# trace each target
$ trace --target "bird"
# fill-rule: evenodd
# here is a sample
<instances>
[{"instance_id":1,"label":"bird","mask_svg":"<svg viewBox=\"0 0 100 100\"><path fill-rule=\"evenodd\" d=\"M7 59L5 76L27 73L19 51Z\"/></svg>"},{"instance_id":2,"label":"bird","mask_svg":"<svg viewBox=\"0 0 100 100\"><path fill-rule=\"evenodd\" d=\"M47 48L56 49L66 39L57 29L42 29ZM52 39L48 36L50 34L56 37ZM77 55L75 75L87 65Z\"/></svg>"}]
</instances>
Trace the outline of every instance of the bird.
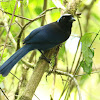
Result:
<instances>
[{"instance_id":1,"label":"bird","mask_svg":"<svg viewBox=\"0 0 100 100\"><path fill-rule=\"evenodd\" d=\"M43 26L40 26L40 27L33 30L23 41L24 46L18 50L6 61L5 61L3 65L1 65L0 70L0 75L1 73L3 77L7 76L10 71L18 61L30 51L36 49L40 51L40 52L48 50L62 43L68 39L71 33L72 24L75 20L76 19L72 16L74 15L68 14L63 14L58 20Z\"/></svg>"}]
</instances>

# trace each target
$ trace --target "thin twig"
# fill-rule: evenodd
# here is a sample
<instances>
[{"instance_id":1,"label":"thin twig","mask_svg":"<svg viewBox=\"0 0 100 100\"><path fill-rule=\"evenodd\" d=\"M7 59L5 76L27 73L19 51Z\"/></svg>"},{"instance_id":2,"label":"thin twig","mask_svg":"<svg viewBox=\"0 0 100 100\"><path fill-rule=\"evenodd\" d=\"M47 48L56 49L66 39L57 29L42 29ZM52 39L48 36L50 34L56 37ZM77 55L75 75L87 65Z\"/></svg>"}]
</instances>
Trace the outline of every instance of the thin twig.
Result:
<instances>
[{"instance_id":1,"label":"thin twig","mask_svg":"<svg viewBox=\"0 0 100 100\"><path fill-rule=\"evenodd\" d=\"M11 45L7 44L6 45L6 46L11 47L13 47ZM4 44L1 44L0 47L4 46Z\"/></svg>"},{"instance_id":2,"label":"thin twig","mask_svg":"<svg viewBox=\"0 0 100 100\"><path fill-rule=\"evenodd\" d=\"M81 22L80 24L79 16L77 16L78 24L79 24L80 34L80 38L78 43L77 50L74 57L73 64L74 65L76 57L76 56L78 52L81 41L82 33ZM79 67L79 65L82 53L81 51L80 54L80 55L77 62L73 75L75 75L79 70L80 65ZM70 80L70 84L69 85L71 84L72 80ZM71 92L71 90L68 91ZM73 67L73 66L72 65L72 67Z\"/></svg>"},{"instance_id":3,"label":"thin twig","mask_svg":"<svg viewBox=\"0 0 100 100\"><path fill-rule=\"evenodd\" d=\"M80 24L79 16L77 16L78 24L79 24L80 34L80 39L78 43L77 51L78 51L81 41L82 33L81 22ZM82 54L82 52L80 52L80 55L76 65L76 67L74 71L74 75L75 75L79 67L78 65L79 65Z\"/></svg>"},{"instance_id":4,"label":"thin twig","mask_svg":"<svg viewBox=\"0 0 100 100\"><path fill-rule=\"evenodd\" d=\"M82 56L82 52L80 52L79 59L78 60L74 71L73 74L74 76L77 72L78 73L80 66L80 60Z\"/></svg>"},{"instance_id":5,"label":"thin twig","mask_svg":"<svg viewBox=\"0 0 100 100\"><path fill-rule=\"evenodd\" d=\"M79 18L79 16L77 16L78 23L80 31L80 37L82 37L82 31L81 24Z\"/></svg>"},{"instance_id":6,"label":"thin twig","mask_svg":"<svg viewBox=\"0 0 100 100\"><path fill-rule=\"evenodd\" d=\"M79 16L77 16L78 24L79 24L80 34L80 40L79 40L77 49L76 54L77 54L81 41L82 33L81 22L80 24ZM74 73L74 76L77 71L78 67L78 65L79 65L82 53L83 52L81 52L78 60L76 66ZM75 56L75 58L76 58L76 57ZM75 61L74 60L74 62L75 62Z\"/></svg>"},{"instance_id":7,"label":"thin twig","mask_svg":"<svg viewBox=\"0 0 100 100\"><path fill-rule=\"evenodd\" d=\"M40 15L42 15L49 11L56 9L60 9L61 8L53 7L51 8L50 8L42 12Z\"/></svg>"},{"instance_id":8,"label":"thin twig","mask_svg":"<svg viewBox=\"0 0 100 100\"><path fill-rule=\"evenodd\" d=\"M16 15L14 13L14 16L19 18L31 21L32 19L27 18L22 16ZM7 12L0 8L0 10L4 13L11 15L13 15L11 13Z\"/></svg>"},{"instance_id":9,"label":"thin twig","mask_svg":"<svg viewBox=\"0 0 100 100\"><path fill-rule=\"evenodd\" d=\"M91 13L93 6L94 5L96 0L91 0L90 4L86 7L86 10L87 12L85 16L86 16L85 20L86 18L86 24L84 28L85 34L88 30L89 20L91 17Z\"/></svg>"},{"instance_id":10,"label":"thin twig","mask_svg":"<svg viewBox=\"0 0 100 100\"><path fill-rule=\"evenodd\" d=\"M35 97L39 100L40 100L38 96L34 94Z\"/></svg>"},{"instance_id":11,"label":"thin twig","mask_svg":"<svg viewBox=\"0 0 100 100\"><path fill-rule=\"evenodd\" d=\"M80 34L80 38L78 44L77 49L75 53L74 60L73 58L72 66L70 70L70 74L71 73L73 66L75 62L76 56L79 49L81 37L82 37L82 30L81 26L78 15L77 17L78 23L79 24Z\"/></svg>"},{"instance_id":12,"label":"thin twig","mask_svg":"<svg viewBox=\"0 0 100 100\"><path fill-rule=\"evenodd\" d=\"M17 51L20 47L20 40L23 32L26 27L33 22L44 16L44 15L44 14L37 17L25 24L21 30L17 40Z\"/></svg>"},{"instance_id":13,"label":"thin twig","mask_svg":"<svg viewBox=\"0 0 100 100\"><path fill-rule=\"evenodd\" d=\"M23 32L26 27L27 26L31 23L35 21L44 16L45 16L45 13L54 9L59 9L57 7L53 7L51 8L50 8L42 12L39 16L35 18L30 20L29 22L24 25L19 34L17 42L17 51L20 47L20 42L21 36Z\"/></svg>"},{"instance_id":14,"label":"thin twig","mask_svg":"<svg viewBox=\"0 0 100 100\"><path fill-rule=\"evenodd\" d=\"M100 29L94 38L89 48L91 48L91 47L94 42L96 38L99 34L100 31Z\"/></svg>"},{"instance_id":15,"label":"thin twig","mask_svg":"<svg viewBox=\"0 0 100 100\"><path fill-rule=\"evenodd\" d=\"M82 30L81 25L79 20L79 16L77 16L78 21L79 25L80 33L80 38L77 46L77 50L76 50L72 64L72 66L70 70L70 74L72 71L72 69L74 65L75 61L79 48L81 40L82 34ZM80 55L80 56L77 63L75 68L74 75L76 74L77 70L79 67L78 67L80 60L81 56L81 52ZM69 76L68 78L65 85L63 93L66 89L67 88L68 88L70 88L66 90L68 91L67 92L67 93L71 91L72 90L68 90L71 88L68 87L68 84L66 87L66 85L69 80ZM71 84L71 80L70 79L70 83L69 86Z\"/></svg>"},{"instance_id":16,"label":"thin twig","mask_svg":"<svg viewBox=\"0 0 100 100\"><path fill-rule=\"evenodd\" d=\"M86 74L74 75L74 77L77 77L85 75L90 75L86 73ZM91 74L100 73L100 71L93 71L95 72L91 72Z\"/></svg>"},{"instance_id":17,"label":"thin twig","mask_svg":"<svg viewBox=\"0 0 100 100\"><path fill-rule=\"evenodd\" d=\"M10 74L11 74L15 77L20 81L21 81L17 76L10 72Z\"/></svg>"},{"instance_id":18,"label":"thin twig","mask_svg":"<svg viewBox=\"0 0 100 100\"><path fill-rule=\"evenodd\" d=\"M22 64L24 64L29 68L30 68L34 69L33 64L32 64L27 61L23 59L20 60L24 63Z\"/></svg>"},{"instance_id":19,"label":"thin twig","mask_svg":"<svg viewBox=\"0 0 100 100\"><path fill-rule=\"evenodd\" d=\"M3 93L7 100L9 100L5 93L4 92L1 88L0 86L1 93L2 92Z\"/></svg>"},{"instance_id":20,"label":"thin twig","mask_svg":"<svg viewBox=\"0 0 100 100\"><path fill-rule=\"evenodd\" d=\"M79 100L81 100L81 94L80 89L78 83L76 79L72 74L65 72L63 72L59 70L54 70L56 71L52 71L52 73L56 73L56 74L68 76L72 78L77 88L79 96Z\"/></svg>"},{"instance_id":21,"label":"thin twig","mask_svg":"<svg viewBox=\"0 0 100 100\"><path fill-rule=\"evenodd\" d=\"M11 25L0 25L0 27L6 27ZM13 25L17 23L15 23L10 24Z\"/></svg>"},{"instance_id":22,"label":"thin twig","mask_svg":"<svg viewBox=\"0 0 100 100\"><path fill-rule=\"evenodd\" d=\"M16 0L15 6L13 12L11 19L10 25L8 30L6 38L5 43L1 56L0 61L1 61L4 51L4 49L5 49L8 38L11 27L11 26L15 12L18 2L18 0Z\"/></svg>"},{"instance_id":23,"label":"thin twig","mask_svg":"<svg viewBox=\"0 0 100 100\"><path fill-rule=\"evenodd\" d=\"M17 44L10 30L9 32L9 38L13 44L16 49ZM6 17L4 21L4 26L7 26L5 27L4 27L6 31L7 32L8 32L10 24L9 26L8 23L6 19Z\"/></svg>"},{"instance_id":24,"label":"thin twig","mask_svg":"<svg viewBox=\"0 0 100 100\"><path fill-rule=\"evenodd\" d=\"M44 2L43 11L47 9L47 0L44 0ZM45 21L45 16L42 17L41 26L43 26Z\"/></svg>"},{"instance_id":25,"label":"thin twig","mask_svg":"<svg viewBox=\"0 0 100 100\"><path fill-rule=\"evenodd\" d=\"M23 27L19 22L15 20L15 21L18 25L18 27L19 25L22 30Z\"/></svg>"},{"instance_id":26,"label":"thin twig","mask_svg":"<svg viewBox=\"0 0 100 100\"><path fill-rule=\"evenodd\" d=\"M39 15L41 15L45 14L45 13L54 9L60 9L56 7L51 7L53 8L50 8L44 11ZM34 20L32 19L31 19L21 16L13 14L15 15L13 16L23 19L30 21ZM11 13L7 12L0 8L0 10L4 13L11 15L13 15Z\"/></svg>"}]
</instances>

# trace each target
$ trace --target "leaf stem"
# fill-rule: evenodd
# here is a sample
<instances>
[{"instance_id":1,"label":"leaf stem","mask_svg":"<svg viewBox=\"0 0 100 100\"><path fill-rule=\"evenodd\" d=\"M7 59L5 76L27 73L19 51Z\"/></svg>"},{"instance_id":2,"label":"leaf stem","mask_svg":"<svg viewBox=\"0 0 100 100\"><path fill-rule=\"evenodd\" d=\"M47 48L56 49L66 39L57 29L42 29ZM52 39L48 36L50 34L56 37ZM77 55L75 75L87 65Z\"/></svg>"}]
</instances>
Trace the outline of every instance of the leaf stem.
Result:
<instances>
[{"instance_id":1,"label":"leaf stem","mask_svg":"<svg viewBox=\"0 0 100 100\"><path fill-rule=\"evenodd\" d=\"M94 38L89 48L91 48L92 45L99 34L100 31L100 29Z\"/></svg>"}]
</instances>

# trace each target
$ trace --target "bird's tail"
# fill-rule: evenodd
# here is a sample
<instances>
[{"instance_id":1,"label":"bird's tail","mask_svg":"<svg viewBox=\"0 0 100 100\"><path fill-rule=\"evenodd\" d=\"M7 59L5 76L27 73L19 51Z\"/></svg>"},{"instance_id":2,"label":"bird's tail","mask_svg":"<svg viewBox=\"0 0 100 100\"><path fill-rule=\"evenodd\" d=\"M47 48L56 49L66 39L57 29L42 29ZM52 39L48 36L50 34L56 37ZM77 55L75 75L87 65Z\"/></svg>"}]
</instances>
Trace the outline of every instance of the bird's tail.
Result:
<instances>
[{"instance_id":1,"label":"bird's tail","mask_svg":"<svg viewBox=\"0 0 100 100\"><path fill-rule=\"evenodd\" d=\"M7 76L10 71L17 62L25 55L30 51L30 46L29 45L25 45L21 48L10 57L0 68L0 74L2 74L2 76Z\"/></svg>"}]
</instances>

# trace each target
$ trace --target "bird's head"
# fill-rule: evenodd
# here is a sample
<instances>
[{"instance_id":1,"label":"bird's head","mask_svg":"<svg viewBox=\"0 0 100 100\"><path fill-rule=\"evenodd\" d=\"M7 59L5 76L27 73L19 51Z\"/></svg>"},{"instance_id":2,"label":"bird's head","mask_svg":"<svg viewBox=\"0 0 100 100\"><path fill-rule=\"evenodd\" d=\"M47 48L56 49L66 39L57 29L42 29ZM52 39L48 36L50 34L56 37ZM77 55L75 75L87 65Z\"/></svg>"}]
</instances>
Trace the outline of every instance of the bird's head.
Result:
<instances>
[{"instance_id":1,"label":"bird's head","mask_svg":"<svg viewBox=\"0 0 100 100\"><path fill-rule=\"evenodd\" d=\"M65 14L61 16L57 21L59 23L73 23L71 22L75 21L74 17L70 14Z\"/></svg>"}]
</instances>

